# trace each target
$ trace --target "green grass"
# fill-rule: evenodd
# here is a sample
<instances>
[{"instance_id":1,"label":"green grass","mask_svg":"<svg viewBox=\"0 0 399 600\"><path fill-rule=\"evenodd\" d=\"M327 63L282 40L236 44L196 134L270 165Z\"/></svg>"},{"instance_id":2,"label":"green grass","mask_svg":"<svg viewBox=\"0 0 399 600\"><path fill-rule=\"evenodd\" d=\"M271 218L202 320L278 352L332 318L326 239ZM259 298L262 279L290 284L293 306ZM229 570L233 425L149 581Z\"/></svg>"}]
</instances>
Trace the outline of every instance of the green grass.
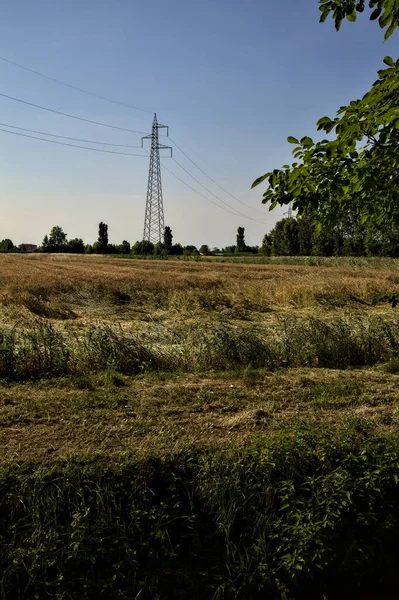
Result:
<instances>
[{"instance_id":1,"label":"green grass","mask_svg":"<svg viewBox=\"0 0 399 600\"><path fill-rule=\"evenodd\" d=\"M224 599L319 600L385 598L396 579L396 541L399 531L399 395L398 378L399 324L396 312L385 306L371 307L373 293L397 284L397 261L305 258L272 259L239 257L161 262L95 257L8 257L1 257L0 339L0 598L70 600L125 599Z\"/></svg>"},{"instance_id":2,"label":"green grass","mask_svg":"<svg viewBox=\"0 0 399 600\"><path fill-rule=\"evenodd\" d=\"M11 468L0 471L1 509L0 598L75 598L79 600L147 598L171 599L234 598L361 598L371 588L382 597L397 567L394 549L399 531L399 443L397 439L377 436L369 426L356 420L341 428L299 426L266 438L260 437L244 448L215 452L189 451L165 458L117 462L67 462L51 468Z\"/></svg>"},{"instance_id":3,"label":"green grass","mask_svg":"<svg viewBox=\"0 0 399 600\"><path fill-rule=\"evenodd\" d=\"M240 326L217 322L186 327L184 331L162 329L154 332L133 331L110 325L89 326L79 333L72 329L59 330L50 323L39 322L27 329L6 328L0 329L0 377L9 380L19 380L63 376L70 374L82 375L112 369L120 373L132 375L152 371L165 371L192 372L205 369L234 369L238 367L275 369L280 366L291 367L312 366L316 367L337 368L371 365L393 359L399 347L399 329L397 320L388 321L378 318L340 318L328 321L317 319L313 317L302 318L287 316L281 318L272 326Z\"/></svg>"}]
</instances>

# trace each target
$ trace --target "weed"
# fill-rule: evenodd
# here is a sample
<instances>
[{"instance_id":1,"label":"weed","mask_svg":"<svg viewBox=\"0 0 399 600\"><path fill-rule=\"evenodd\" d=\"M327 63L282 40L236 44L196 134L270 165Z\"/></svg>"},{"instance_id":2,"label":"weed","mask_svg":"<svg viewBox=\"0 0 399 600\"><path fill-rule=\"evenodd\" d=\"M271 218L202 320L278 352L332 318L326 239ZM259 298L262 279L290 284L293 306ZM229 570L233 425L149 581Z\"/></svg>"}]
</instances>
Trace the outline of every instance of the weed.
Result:
<instances>
[{"instance_id":1,"label":"weed","mask_svg":"<svg viewBox=\"0 0 399 600\"><path fill-rule=\"evenodd\" d=\"M260 438L240 450L225 452L188 452L163 460L148 459L124 464L67 464L51 469L2 470L0 474L1 506L1 598L17 597L23 589L25 597L78 597L82 599L147 597L200 599L220 596L234 599L267 597L276 600L328 596L349 588L347 597L358 598L376 582L380 598L397 565L391 558L399 530L399 449L397 441L378 437L368 425L358 420L349 423L343 428L314 428L303 425L272 438Z\"/></svg>"}]
</instances>

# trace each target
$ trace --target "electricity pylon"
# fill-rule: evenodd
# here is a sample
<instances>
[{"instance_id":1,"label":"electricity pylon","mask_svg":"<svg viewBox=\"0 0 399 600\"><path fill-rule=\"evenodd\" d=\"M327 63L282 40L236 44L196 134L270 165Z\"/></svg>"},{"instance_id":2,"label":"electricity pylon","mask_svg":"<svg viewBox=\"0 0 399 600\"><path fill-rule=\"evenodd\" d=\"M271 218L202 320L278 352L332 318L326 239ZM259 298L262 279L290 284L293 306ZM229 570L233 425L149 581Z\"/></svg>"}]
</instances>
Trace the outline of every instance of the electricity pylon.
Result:
<instances>
[{"instance_id":1,"label":"electricity pylon","mask_svg":"<svg viewBox=\"0 0 399 600\"><path fill-rule=\"evenodd\" d=\"M283 213L283 215L287 215L289 219L293 217L292 202L290 201L288 205L288 209L287 211Z\"/></svg>"},{"instance_id":2,"label":"electricity pylon","mask_svg":"<svg viewBox=\"0 0 399 600\"><path fill-rule=\"evenodd\" d=\"M142 148L144 139L151 139L151 146L149 170L147 193L145 213L143 240L148 241L153 243L162 242L164 231L164 216L160 158L159 149L170 149L172 158L172 148L159 143L159 129L164 128L167 130L166 135L169 136L169 127L164 125L158 124L156 112L155 112L152 127L152 134L142 137Z\"/></svg>"}]
</instances>

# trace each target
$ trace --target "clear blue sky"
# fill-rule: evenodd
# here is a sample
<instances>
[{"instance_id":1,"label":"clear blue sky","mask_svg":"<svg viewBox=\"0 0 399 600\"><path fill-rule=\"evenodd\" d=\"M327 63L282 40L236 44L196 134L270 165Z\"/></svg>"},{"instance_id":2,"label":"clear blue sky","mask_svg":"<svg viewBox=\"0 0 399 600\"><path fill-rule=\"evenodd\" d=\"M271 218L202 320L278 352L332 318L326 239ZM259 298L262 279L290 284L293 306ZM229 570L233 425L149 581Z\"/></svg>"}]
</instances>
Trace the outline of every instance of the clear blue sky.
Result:
<instances>
[{"instance_id":1,"label":"clear blue sky","mask_svg":"<svg viewBox=\"0 0 399 600\"><path fill-rule=\"evenodd\" d=\"M264 172L291 161L291 147L286 141L287 136L315 135L315 122L324 115L333 116L339 106L364 94L375 79L385 54L398 57L398 38L396 33L385 45L380 27L363 17L354 24L346 22L337 34L331 21L319 25L318 0L68 0L3 0L0 27L0 56L79 87L158 113L160 121L170 126L170 136L217 182L253 208L243 206L220 190L176 150L174 157L207 187L236 210L265 223L260 223L226 212L204 200L164 171L163 176L165 222L172 227L175 242L224 246L234 243L237 226L245 226L247 244L260 244L264 234L281 215L283 210L271 212L261 204L261 188L250 191L251 182ZM0 238L9 237L15 242L39 243L53 225L61 225L70 237L83 237L86 242L95 242L99 220L109 223L110 242L120 243L123 238L133 242L142 237L149 157L129 157L85 151L41 142L0 132L0 191L1 201ZM153 114L112 104L59 85L0 61L0 92L69 113L131 129L150 131ZM0 122L51 133L118 144L140 145L140 136L75 121L0 97ZM174 163L164 158L163 163L185 181L218 203Z\"/></svg>"}]
</instances>

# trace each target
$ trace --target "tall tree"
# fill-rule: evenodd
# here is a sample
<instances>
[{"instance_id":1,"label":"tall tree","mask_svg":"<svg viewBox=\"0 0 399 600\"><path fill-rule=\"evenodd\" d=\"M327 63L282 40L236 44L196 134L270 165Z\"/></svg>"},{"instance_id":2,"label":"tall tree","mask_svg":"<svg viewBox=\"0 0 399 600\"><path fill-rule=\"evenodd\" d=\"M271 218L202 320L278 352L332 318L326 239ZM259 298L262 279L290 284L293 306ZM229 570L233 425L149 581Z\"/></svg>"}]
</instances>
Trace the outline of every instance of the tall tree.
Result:
<instances>
[{"instance_id":1,"label":"tall tree","mask_svg":"<svg viewBox=\"0 0 399 600\"><path fill-rule=\"evenodd\" d=\"M140 255L140 254L144 255L153 254L154 250L154 245L152 242L145 240L141 240L143 241L138 241L133 245L131 249L131 253L134 255Z\"/></svg>"},{"instance_id":2,"label":"tall tree","mask_svg":"<svg viewBox=\"0 0 399 600\"><path fill-rule=\"evenodd\" d=\"M164 230L164 247L167 252L170 252L172 248L173 242L173 237L171 228L167 225Z\"/></svg>"},{"instance_id":3,"label":"tall tree","mask_svg":"<svg viewBox=\"0 0 399 600\"><path fill-rule=\"evenodd\" d=\"M123 240L121 245L119 247L119 252L122 254L126 254L126 255L130 254L130 250L131 248L130 244L127 240Z\"/></svg>"},{"instance_id":4,"label":"tall tree","mask_svg":"<svg viewBox=\"0 0 399 600\"><path fill-rule=\"evenodd\" d=\"M63 252L67 251L67 235L60 226L54 226L51 230L49 236L45 236L42 243L42 250L45 252Z\"/></svg>"},{"instance_id":5,"label":"tall tree","mask_svg":"<svg viewBox=\"0 0 399 600\"><path fill-rule=\"evenodd\" d=\"M208 245L204 244L199 249L200 254L206 256L211 255L211 252Z\"/></svg>"},{"instance_id":6,"label":"tall tree","mask_svg":"<svg viewBox=\"0 0 399 600\"><path fill-rule=\"evenodd\" d=\"M270 232L269 234L265 234L262 241L262 245L259 252L263 255L266 256L271 256L272 254L272 250L273 240L272 235Z\"/></svg>"},{"instance_id":7,"label":"tall tree","mask_svg":"<svg viewBox=\"0 0 399 600\"><path fill-rule=\"evenodd\" d=\"M299 219L298 220L298 232L299 250L299 254L303 256L308 256L312 254L312 239L314 228L308 218L304 217Z\"/></svg>"},{"instance_id":8,"label":"tall tree","mask_svg":"<svg viewBox=\"0 0 399 600\"><path fill-rule=\"evenodd\" d=\"M270 234L271 248L271 254L274 256L294 256L298 254L300 250L298 221L294 218L285 218L278 221ZM269 241L267 237L263 239L264 252L267 256L267 245Z\"/></svg>"},{"instance_id":9,"label":"tall tree","mask_svg":"<svg viewBox=\"0 0 399 600\"><path fill-rule=\"evenodd\" d=\"M75 238L68 241L67 246L68 252L72 253L76 253L83 254L85 251L85 246L83 240L80 238Z\"/></svg>"},{"instance_id":10,"label":"tall tree","mask_svg":"<svg viewBox=\"0 0 399 600\"><path fill-rule=\"evenodd\" d=\"M245 252L246 250L245 237L245 228L243 227L238 227L237 231L236 240L236 246L235 251L238 252Z\"/></svg>"},{"instance_id":11,"label":"tall tree","mask_svg":"<svg viewBox=\"0 0 399 600\"><path fill-rule=\"evenodd\" d=\"M108 225L105 223L101 222L99 223L98 238L98 242L97 249L98 253L104 253L107 251L108 243Z\"/></svg>"},{"instance_id":12,"label":"tall tree","mask_svg":"<svg viewBox=\"0 0 399 600\"><path fill-rule=\"evenodd\" d=\"M364 241L365 253L369 256L388 256L397 258L399 255L399 227L387 222L385 222L380 224L372 223L368 225Z\"/></svg>"},{"instance_id":13,"label":"tall tree","mask_svg":"<svg viewBox=\"0 0 399 600\"><path fill-rule=\"evenodd\" d=\"M5 239L3 239L0 243L0 252L10 252L14 247L14 245L11 239L7 238Z\"/></svg>"}]
</instances>

